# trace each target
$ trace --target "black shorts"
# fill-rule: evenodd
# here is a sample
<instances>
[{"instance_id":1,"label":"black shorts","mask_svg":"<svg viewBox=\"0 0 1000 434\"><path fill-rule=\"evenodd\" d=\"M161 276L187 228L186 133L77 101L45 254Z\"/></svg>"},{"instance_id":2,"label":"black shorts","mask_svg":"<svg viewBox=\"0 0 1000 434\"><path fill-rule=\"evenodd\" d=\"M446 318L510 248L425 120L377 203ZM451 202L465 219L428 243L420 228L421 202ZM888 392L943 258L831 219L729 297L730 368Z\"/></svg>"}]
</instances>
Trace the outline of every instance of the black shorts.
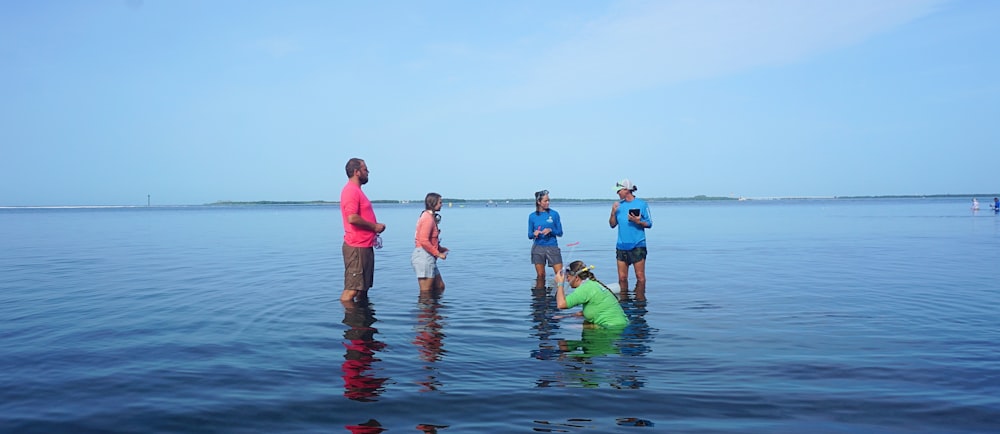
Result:
<instances>
[{"instance_id":1,"label":"black shorts","mask_svg":"<svg viewBox=\"0 0 1000 434\"><path fill-rule=\"evenodd\" d=\"M647 251L646 247L636 247L636 248L629 250L616 249L616 257L617 261L624 262L629 265L644 261L647 255Z\"/></svg>"}]
</instances>

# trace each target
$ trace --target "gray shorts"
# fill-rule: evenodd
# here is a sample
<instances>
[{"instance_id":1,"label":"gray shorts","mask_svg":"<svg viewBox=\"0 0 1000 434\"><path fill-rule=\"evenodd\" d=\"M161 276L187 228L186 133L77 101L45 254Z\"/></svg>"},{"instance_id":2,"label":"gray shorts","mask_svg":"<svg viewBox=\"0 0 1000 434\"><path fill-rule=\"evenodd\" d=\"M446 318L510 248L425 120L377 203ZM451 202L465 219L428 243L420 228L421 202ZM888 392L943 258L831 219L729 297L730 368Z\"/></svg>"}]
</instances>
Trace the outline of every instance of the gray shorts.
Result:
<instances>
[{"instance_id":1,"label":"gray shorts","mask_svg":"<svg viewBox=\"0 0 1000 434\"><path fill-rule=\"evenodd\" d=\"M556 246L547 246L533 245L531 251L531 264L537 264L553 266L557 264L562 264L561 250Z\"/></svg>"},{"instance_id":2,"label":"gray shorts","mask_svg":"<svg viewBox=\"0 0 1000 434\"><path fill-rule=\"evenodd\" d=\"M416 247L411 255L411 263L416 273L417 278L433 278L440 275L437 265L437 258L433 256L421 247Z\"/></svg>"}]
</instances>

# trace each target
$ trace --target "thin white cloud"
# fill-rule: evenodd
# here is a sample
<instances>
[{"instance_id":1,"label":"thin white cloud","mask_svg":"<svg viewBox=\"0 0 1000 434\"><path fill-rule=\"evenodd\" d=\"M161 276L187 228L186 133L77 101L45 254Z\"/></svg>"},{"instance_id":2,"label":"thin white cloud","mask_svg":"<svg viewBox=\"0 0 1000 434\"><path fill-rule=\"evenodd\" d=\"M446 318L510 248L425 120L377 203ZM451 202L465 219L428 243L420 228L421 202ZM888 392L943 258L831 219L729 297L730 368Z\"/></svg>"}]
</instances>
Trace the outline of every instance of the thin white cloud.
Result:
<instances>
[{"instance_id":1,"label":"thin white cloud","mask_svg":"<svg viewBox=\"0 0 1000 434\"><path fill-rule=\"evenodd\" d=\"M661 86L682 81L726 75L759 67L793 63L830 50L855 44L931 13L950 0L834 0L694 1L678 0L619 4L609 15L586 26L572 39L558 44L543 54L545 58L525 68L523 84L508 90L504 99L534 105L542 105L624 93Z\"/></svg>"}]
</instances>

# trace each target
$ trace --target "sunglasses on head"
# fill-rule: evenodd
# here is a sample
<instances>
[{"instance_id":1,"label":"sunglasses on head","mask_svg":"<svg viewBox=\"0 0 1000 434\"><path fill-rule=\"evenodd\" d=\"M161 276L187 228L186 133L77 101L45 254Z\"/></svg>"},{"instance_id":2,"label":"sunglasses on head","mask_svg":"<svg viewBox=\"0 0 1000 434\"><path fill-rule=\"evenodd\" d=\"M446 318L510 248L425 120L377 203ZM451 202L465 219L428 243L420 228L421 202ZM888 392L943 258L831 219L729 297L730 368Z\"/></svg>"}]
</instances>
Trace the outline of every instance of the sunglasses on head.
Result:
<instances>
[{"instance_id":1,"label":"sunglasses on head","mask_svg":"<svg viewBox=\"0 0 1000 434\"><path fill-rule=\"evenodd\" d=\"M585 266L582 268L574 272L570 270L568 269L570 268L563 268L562 270L562 274L566 276L578 276L583 273L592 269L595 268L593 265L588 265L590 266Z\"/></svg>"},{"instance_id":2,"label":"sunglasses on head","mask_svg":"<svg viewBox=\"0 0 1000 434\"><path fill-rule=\"evenodd\" d=\"M549 194L549 191L547 190L543 190L535 193L536 200L541 198Z\"/></svg>"}]
</instances>

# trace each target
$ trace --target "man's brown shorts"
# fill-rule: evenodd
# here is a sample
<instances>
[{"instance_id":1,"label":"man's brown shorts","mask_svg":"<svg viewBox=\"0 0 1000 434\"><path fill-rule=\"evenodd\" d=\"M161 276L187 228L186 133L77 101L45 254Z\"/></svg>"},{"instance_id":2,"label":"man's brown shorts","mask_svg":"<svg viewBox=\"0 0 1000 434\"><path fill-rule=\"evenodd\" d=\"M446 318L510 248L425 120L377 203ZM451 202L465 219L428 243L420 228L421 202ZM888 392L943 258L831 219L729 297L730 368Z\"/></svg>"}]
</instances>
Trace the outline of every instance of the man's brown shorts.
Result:
<instances>
[{"instance_id":1,"label":"man's brown shorts","mask_svg":"<svg viewBox=\"0 0 1000 434\"><path fill-rule=\"evenodd\" d=\"M353 247L344 243L342 247L345 268L344 281L344 290L366 291L373 286L374 269L375 263L374 249L371 247Z\"/></svg>"}]
</instances>

